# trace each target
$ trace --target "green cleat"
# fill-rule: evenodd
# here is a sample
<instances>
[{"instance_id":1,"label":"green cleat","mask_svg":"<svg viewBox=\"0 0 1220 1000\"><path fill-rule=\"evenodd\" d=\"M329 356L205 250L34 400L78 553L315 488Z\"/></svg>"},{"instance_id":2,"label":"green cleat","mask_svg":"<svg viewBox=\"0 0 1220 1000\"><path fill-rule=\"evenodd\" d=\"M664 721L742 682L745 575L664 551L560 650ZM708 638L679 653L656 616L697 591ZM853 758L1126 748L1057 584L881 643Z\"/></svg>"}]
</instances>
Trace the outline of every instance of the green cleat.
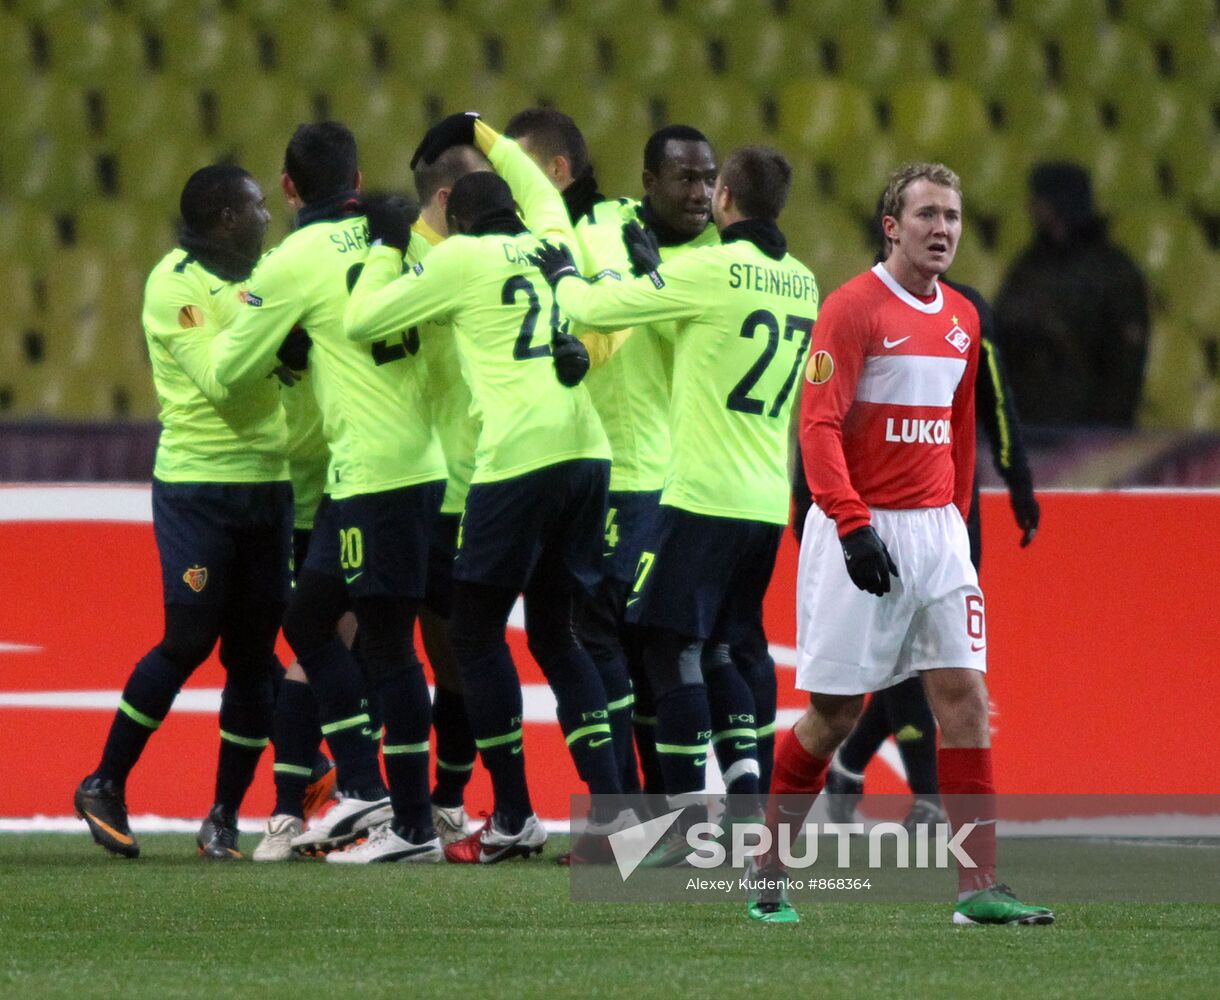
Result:
<instances>
[{"instance_id":1,"label":"green cleat","mask_svg":"<svg viewBox=\"0 0 1220 1000\"><path fill-rule=\"evenodd\" d=\"M1021 903L1006 885L998 884L978 892L959 903L954 910L953 924L966 925L990 924L995 925L1048 925L1054 923L1054 913L1049 908Z\"/></svg>"},{"instance_id":2,"label":"green cleat","mask_svg":"<svg viewBox=\"0 0 1220 1000\"><path fill-rule=\"evenodd\" d=\"M753 881L754 885L751 889L747 910L748 918L756 921L775 924L798 924L801 916L787 899L787 872L780 864L771 864L761 869L753 870L747 874L747 879Z\"/></svg>"},{"instance_id":3,"label":"green cleat","mask_svg":"<svg viewBox=\"0 0 1220 1000\"><path fill-rule=\"evenodd\" d=\"M664 868L685 866L687 857L691 851L684 834L671 830L644 858L640 863L639 868Z\"/></svg>"}]
</instances>

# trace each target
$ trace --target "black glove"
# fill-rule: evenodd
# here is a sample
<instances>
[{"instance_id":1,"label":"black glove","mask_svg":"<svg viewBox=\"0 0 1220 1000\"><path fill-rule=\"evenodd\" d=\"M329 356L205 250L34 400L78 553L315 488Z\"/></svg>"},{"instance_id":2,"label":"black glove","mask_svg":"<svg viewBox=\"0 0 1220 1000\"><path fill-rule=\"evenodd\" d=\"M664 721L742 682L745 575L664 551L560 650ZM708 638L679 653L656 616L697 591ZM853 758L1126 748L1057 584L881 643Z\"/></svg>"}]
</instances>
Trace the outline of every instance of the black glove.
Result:
<instances>
[{"instance_id":1,"label":"black glove","mask_svg":"<svg viewBox=\"0 0 1220 1000\"><path fill-rule=\"evenodd\" d=\"M561 278L567 275L579 275L573 256L565 244L552 244L543 238L540 242L539 249L528 255L528 260L538 268L549 285L554 289Z\"/></svg>"},{"instance_id":2,"label":"black glove","mask_svg":"<svg viewBox=\"0 0 1220 1000\"><path fill-rule=\"evenodd\" d=\"M419 214L419 207L407 198L395 195L369 197L363 200L362 209L366 217L370 244L379 241L386 246L390 246L405 254L410 238L411 227Z\"/></svg>"},{"instance_id":3,"label":"black glove","mask_svg":"<svg viewBox=\"0 0 1220 1000\"><path fill-rule=\"evenodd\" d=\"M654 271L660 266L661 260L657 238L651 230L646 230L633 220L623 224L622 235L632 266L633 275L640 277Z\"/></svg>"},{"instance_id":4,"label":"black glove","mask_svg":"<svg viewBox=\"0 0 1220 1000\"><path fill-rule=\"evenodd\" d=\"M1028 469L1021 473L1015 473L1009 477L1007 482L1011 505L1017 525L1023 530L1020 547L1024 548L1032 542L1037 532L1040 521L1040 506L1036 498Z\"/></svg>"},{"instance_id":5,"label":"black glove","mask_svg":"<svg viewBox=\"0 0 1220 1000\"><path fill-rule=\"evenodd\" d=\"M426 165L430 165L446 150L457 145L474 145L475 122L481 117L477 112L465 112L448 116L429 129L417 147L410 162L410 167L414 170L421 161Z\"/></svg>"},{"instance_id":6,"label":"black glove","mask_svg":"<svg viewBox=\"0 0 1220 1000\"><path fill-rule=\"evenodd\" d=\"M306 370L308 363L308 353L312 345L312 341L305 329L299 325L295 325L283 341L276 353L277 359L290 370L298 372Z\"/></svg>"},{"instance_id":7,"label":"black glove","mask_svg":"<svg viewBox=\"0 0 1220 1000\"><path fill-rule=\"evenodd\" d=\"M879 597L889 592L891 588L890 573L898 577L898 571L883 541L872 526L866 526L850 532L840 539L845 558L848 573L853 583L860 589Z\"/></svg>"},{"instance_id":8,"label":"black glove","mask_svg":"<svg viewBox=\"0 0 1220 1000\"><path fill-rule=\"evenodd\" d=\"M590 368L590 357L585 345L577 338L565 333L556 334L552 342L552 358L558 382L567 387L574 387L580 383Z\"/></svg>"}]
</instances>

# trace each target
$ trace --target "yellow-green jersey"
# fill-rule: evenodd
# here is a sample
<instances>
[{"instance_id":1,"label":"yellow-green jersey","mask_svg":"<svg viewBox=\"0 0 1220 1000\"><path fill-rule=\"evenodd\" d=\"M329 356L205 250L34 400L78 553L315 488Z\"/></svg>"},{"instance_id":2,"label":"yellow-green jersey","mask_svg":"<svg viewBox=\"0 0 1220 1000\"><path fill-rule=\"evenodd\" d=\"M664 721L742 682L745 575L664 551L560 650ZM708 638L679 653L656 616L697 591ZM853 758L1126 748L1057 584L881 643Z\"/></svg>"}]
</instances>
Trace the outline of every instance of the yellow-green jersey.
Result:
<instances>
[{"instance_id":1,"label":"yellow-green jersey","mask_svg":"<svg viewBox=\"0 0 1220 1000\"><path fill-rule=\"evenodd\" d=\"M670 418L672 453L660 503L700 514L781 524L787 523L789 499L787 468L789 412L817 313L818 291L812 272L790 255L772 256L748 240L735 239L727 243L690 249L663 263L653 275L616 282L591 283L572 277L561 281L555 294L563 312L581 323L608 329L643 323L673 323L675 353Z\"/></svg>"},{"instance_id":2,"label":"yellow-green jersey","mask_svg":"<svg viewBox=\"0 0 1220 1000\"><path fill-rule=\"evenodd\" d=\"M240 385L268 363L292 327L300 324L313 340L308 360L331 457L327 491L337 500L446 479L446 467L425 396L427 370L420 352L419 331L408 323L385 331L368 343L357 345L344 336L343 319L351 288L356 285L368 254L366 221L360 214L306 222L263 258L249 280L244 309L213 345L217 379L224 385Z\"/></svg>"},{"instance_id":3,"label":"yellow-green jersey","mask_svg":"<svg viewBox=\"0 0 1220 1000\"><path fill-rule=\"evenodd\" d=\"M165 482L259 483L287 480L288 473L285 455L287 432L276 380L268 364L250 384L230 392L216 384L209 365L210 347L220 331L239 312L244 285L219 279L183 248L172 250L155 266L146 283L142 316L160 409L161 432L154 467L154 477Z\"/></svg>"},{"instance_id":4,"label":"yellow-green jersey","mask_svg":"<svg viewBox=\"0 0 1220 1000\"><path fill-rule=\"evenodd\" d=\"M585 380L611 444L612 458L610 489L615 492L650 492L662 489L670 456L669 404L672 348L663 335L673 330L642 325L634 329L609 359L591 369ZM631 265L622 236L623 224L636 219L639 203L628 199L604 200L578 220L575 230L582 257L581 271L595 281L630 277ZM716 227L711 226L689 243L661 248L662 259L667 259L691 247L719 243Z\"/></svg>"},{"instance_id":5,"label":"yellow-green jersey","mask_svg":"<svg viewBox=\"0 0 1220 1000\"><path fill-rule=\"evenodd\" d=\"M288 437L287 454L289 477L292 483L294 506L294 529L310 531L326 485L330 454L324 434L321 413L313 390L312 377L309 370L293 374L297 380L292 386L281 385L281 396L287 420Z\"/></svg>"},{"instance_id":6,"label":"yellow-green jersey","mask_svg":"<svg viewBox=\"0 0 1220 1000\"><path fill-rule=\"evenodd\" d=\"M441 513L461 514L474 471L479 424L471 412L471 394L463 378L455 340L446 320L432 320L420 325L421 355L427 364L428 376L425 393L446 461L448 475ZM408 266L421 262L434 246L442 242L442 237L420 219L415 223L405 258Z\"/></svg>"}]
</instances>

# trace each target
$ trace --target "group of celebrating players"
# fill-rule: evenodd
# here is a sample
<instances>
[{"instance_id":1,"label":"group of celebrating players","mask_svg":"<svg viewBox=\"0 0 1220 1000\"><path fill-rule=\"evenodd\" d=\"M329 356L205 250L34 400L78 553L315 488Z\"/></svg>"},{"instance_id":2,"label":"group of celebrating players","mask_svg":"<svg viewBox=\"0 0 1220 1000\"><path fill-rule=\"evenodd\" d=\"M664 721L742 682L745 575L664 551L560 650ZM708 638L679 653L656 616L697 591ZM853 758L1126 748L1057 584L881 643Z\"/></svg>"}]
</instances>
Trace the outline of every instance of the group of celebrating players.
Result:
<instances>
[{"instance_id":1,"label":"group of celebrating players","mask_svg":"<svg viewBox=\"0 0 1220 1000\"><path fill-rule=\"evenodd\" d=\"M682 124L658 130L644 148L642 200L601 195L578 127L559 111L538 108L516 114L501 136L473 113L448 116L427 132L411 160L419 201L365 193L352 132L334 121L299 125L286 148L282 189L295 215L293 232L260 259L269 214L257 182L237 166L204 166L183 188L181 241L151 272L142 313L164 424L151 487L165 602L165 636L134 668L96 768L77 788L74 804L99 845L129 858L140 852L127 820L125 781L183 684L218 643L225 671L215 803L197 838L202 856L237 859L237 812L264 747L274 742L276 805L253 859L267 862L321 850L329 863L422 862L491 863L540 851L548 835L531 808L522 750L522 691L505 636L512 606L523 596L527 642L556 697L558 721L593 808L576 852L639 821L622 796L645 789L693 809L711 744L730 794L777 823L822 787L835 750L859 716L865 695L921 674L942 733L937 762L951 822L976 822L955 921L1050 923L1050 911L1021 903L995 879L994 826L977 812L991 794L982 597L964 533L974 466L974 383L981 335L974 305L937 279L951 265L962 223L959 179L943 165L921 164L895 172L883 200L888 258L820 304L814 275L789 253L779 222L792 172L779 151L747 145L718 162L706 137ZM799 397L801 455L814 502L804 522L798 590L798 687L812 693L808 712L776 748L776 681L761 614L789 504L789 415ZM491 776L495 810L470 834L462 794L478 757ZM793 923L797 914L781 891L751 900L751 918ZM436 683L432 697L413 643L417 619ZM297 660L285 672L273 650L280 627ZM975 793L973 814L955 815L953 793ZM676 861L676 844L661 843L651 863Z\"/></svg>"}]
</instances>

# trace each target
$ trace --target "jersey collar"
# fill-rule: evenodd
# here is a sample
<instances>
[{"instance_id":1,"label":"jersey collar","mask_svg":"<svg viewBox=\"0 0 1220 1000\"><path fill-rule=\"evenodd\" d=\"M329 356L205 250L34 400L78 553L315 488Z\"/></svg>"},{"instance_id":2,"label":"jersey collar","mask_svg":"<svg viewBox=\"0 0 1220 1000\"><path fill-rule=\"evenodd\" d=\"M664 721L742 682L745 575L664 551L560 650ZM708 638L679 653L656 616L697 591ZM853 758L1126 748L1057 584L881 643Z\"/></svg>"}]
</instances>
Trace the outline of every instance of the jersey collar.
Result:
<instances>
[{"instance_id":1,"label":"jersey collar","mask_svg":"<svg viewBox=\"0 0 1220 1000\"><path fill-rule=\"evenodd\" d=\"M943 306L943 292L939 281L936 282L936 291L934 300L929 303L923 302L902 287L881 263L876 263L871 270L893 294L906 304L922 313L931 315L939 313Z\"/></svg>"},{"instance_id":2,"label":"jersey collar","mask_svg":"<svg viewBox=\"0 0 1220 1000\"><path fill-rule=\"evenodd\" d=\"M413 231L427 241L430 245L434 246L443 241L443 237L438 233L420 216L412 226Z\"/></svg>"}]
</instances>

